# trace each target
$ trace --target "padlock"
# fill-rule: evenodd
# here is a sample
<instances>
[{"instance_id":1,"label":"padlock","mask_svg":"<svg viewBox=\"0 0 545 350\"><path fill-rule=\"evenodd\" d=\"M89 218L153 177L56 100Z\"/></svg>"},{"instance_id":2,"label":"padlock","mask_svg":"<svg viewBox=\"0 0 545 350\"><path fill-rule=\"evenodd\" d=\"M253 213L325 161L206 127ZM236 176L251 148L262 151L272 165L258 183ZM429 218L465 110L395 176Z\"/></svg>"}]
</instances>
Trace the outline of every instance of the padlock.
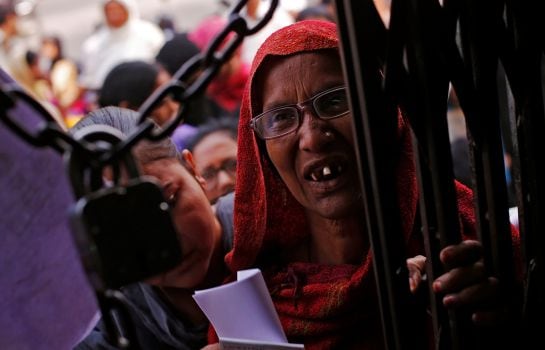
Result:
<instances>
[{"instance_id":1,"label":"padlock","mask_svg":"<svg viewBox=\"0 0 545 350\"><path fill-rule=\"evenodd\" d=\"M71 211L71 225L82 262L92 286L97 290L115 289L128 284L140 281L168 270L180 263L182 255L177 232L172 220L169 206L158 183L152 178L139 176L135 162L131 154L127 153L121 161L129 177L122 185L118 180L110 187L104 186L102 179L103 167L89 169L87 165L92 162L77 160L78 154L69 154L69 167L72 183L81 187L82 183L90 182L92 191L84 195L76 202ZM112 135L105 127L99 132L109 134L106 141L112 143ZM87 190L79 188L75 193L83 193ZM102 184L101 188L96 188L98 184ZM87 134L86 139L93 138ZM80 177L79 182L74 177ZM96 131L93 137L97 138Z\"/></svg>"}]
</instances>

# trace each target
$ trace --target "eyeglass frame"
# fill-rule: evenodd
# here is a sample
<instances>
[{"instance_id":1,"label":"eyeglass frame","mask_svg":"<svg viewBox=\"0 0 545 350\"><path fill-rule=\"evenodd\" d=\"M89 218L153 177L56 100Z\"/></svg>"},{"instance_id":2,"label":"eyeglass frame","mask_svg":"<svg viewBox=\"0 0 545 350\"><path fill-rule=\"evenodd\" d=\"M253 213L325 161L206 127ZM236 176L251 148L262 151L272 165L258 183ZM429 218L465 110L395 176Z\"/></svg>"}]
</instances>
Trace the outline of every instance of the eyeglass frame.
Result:
<instances>
[{"instance_id":1,"label":"eyeglass frame","mask_svg":"<svg viewBox=\"0 0 545 350\"><path fill-rule=\"evenodd\" d=\"M314 116L322 120L332 120L346 115L350 112L350 108L347 111L332 117L325 117L320 116L314 104L318 98L335 91L344 89L346 92L346 86L343 85L330 88L320 92L308 99L302 102L280 106L273 108L261 113L250 120L250 126L254 131L258 137L264 140L268 140L281 137L293 132L300 127L304 111L309 108ZM275 136L269 137L264 137L258 130L257 121L263 118L266 114L286 108L294 108L297 112L297 122L294 128Z\"/></svg>"},{"instance_id":2,"label":"eyeglass frame","mask_svg":"<svg viewBox=\"0 0 545 350\"><path fill-rule=\"evenodd\" d=\"M212 176L206 176L209 171L204 171L200 174L205 181L206 179L207 186L215 187L217 183L217 178L221 171L225 172L225 173L231 177L236 177L236 173L237 159L227 159L222 162L221 167L214 167ZM234 164L234 166L230 166ZM211 185L214 184L214 186Z\"/></svg>"}]
</instances>

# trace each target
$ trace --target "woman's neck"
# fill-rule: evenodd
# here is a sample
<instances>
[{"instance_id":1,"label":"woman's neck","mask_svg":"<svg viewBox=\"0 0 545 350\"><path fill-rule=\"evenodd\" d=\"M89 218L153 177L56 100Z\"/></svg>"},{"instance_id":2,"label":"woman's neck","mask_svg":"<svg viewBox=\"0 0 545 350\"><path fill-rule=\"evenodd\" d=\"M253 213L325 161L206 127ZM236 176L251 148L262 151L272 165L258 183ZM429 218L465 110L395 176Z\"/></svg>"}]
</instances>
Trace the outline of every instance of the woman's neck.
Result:
<instances>
[{"instance_id":1,"label":"woman's neck","mask_svg":"<svg viewBox=\"0 0 545 350\"><path fill-rule=\"evenodd\" d=\"M363 260L369 248L368 240L363 228L363 223L360 218L356 218L345 220L332 220L310 215L308 217L311 230L306 249L307 261L325 264L360 264Z\"/></svg>"}]
</instances>

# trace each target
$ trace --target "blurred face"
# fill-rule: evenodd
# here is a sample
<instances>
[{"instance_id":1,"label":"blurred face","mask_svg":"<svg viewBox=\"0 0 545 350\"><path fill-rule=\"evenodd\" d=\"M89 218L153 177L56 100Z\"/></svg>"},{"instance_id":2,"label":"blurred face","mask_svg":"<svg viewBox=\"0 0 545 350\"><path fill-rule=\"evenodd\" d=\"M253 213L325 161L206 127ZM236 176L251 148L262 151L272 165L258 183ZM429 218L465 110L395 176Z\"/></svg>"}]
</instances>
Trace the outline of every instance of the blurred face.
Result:
<instances>
[{"instance_id":1,"label":"blurred face","mask_svg":"<svg viewBox=\"0 0 545 350\"><path fill-rule=\"evenodd\" d=\"M52 60L57 58L59 55L59 48L55 42L53 40L45 39L42 43L42 45L40 49L40 54Z\"/></svg>"},{"instance_id":2,"label":"blurred face","mask_svg":"<svg viewBox=\"0 0 545 350\"><path fill-rule=\"evenodd\" d=\"M5 37L10 37L16 34L17 32L17 25L18 19L16 14L14 13L8 13L6 17L5 21L2 26L2 31L3 29Z\"/></svg>"},{"instance_id":3,"label":"blurred face","mask_svg":"<svg viewBox=\"0 0 545 350\"><path fill-rule=\"evenodd\" d=\"M127 22L129 14L126 8L121 4L115 1L110 1L104 5L104 11L107 25L112 28L119 28L123 26Z\"/></svg>"},{"instance_id":4,"label":"blurred face","mask_svg":"<svg viewBox=\"0 0 545 350\"><path fill-rule=\"evenodd\" d=\"M219 131L210 134L203 138L194 148L192 153L194 157L196 170L206 181L205 189L206 195L210 202L213 203L221 196L234 190L235 182L237 143L229 134L223 131Z\"/></svg>"},{"instance_id":5,"label":"blurred face","mask_svg":"<svg viewBox=\"0 0 545 350\"><path fill-rule=\"evenodd\" d=\"M339 219L359 212L361 204L359 183L351 124L351 113L334 119L324 120L318 118L313 108L306 107L300 113L300 124L297 129L285 135L264 141L270 159L291 193L299 201L309 214L331 219ZM261 107L255 114L282 106L304 102L329 89L344 85L339 55L331 50L319 52L306 53L280 58L271 58L271 63L256 82L255 91L260 93Z\"/></svg>"},{"instance_id":6,"label":"blurred face","mask_svg":"<svg viewBox=\"0 0 545 350\"><path fill-rule=\"evenodd\" d=\"M179 103L174 100L169 96L166 96L163 100L153 111L152 116L155 122L160 125L164 125L174 117L176 116L179 109ZM171 78L170 74L166 71L164 69L160 69L154 88L154 91L160 87L168 82Z\"/></svg>"},{"instance_id":7,"label":"blurred face","mask_svg":"<svg viewBox=\"0 0 545 350\"><path fill-rule=\"evenodd\" d=\"M241 68L242 64L241 52L241 48L239 47L227 62L222 65L216 79L221 80L225 80L229 79L232 75L236 74Z\"/></svg>"},{"instance_id":8,"label":"blurred face","mask_svg":"<svg viewBox=\"0 0 545 350\"><path fill-rule=\"evenodd\" d=\"M184 168L179 160L175 158L167 158L151 162L143 166L143 172L158 179L163 188L164 194L170 204L173 220L178 232L182 248L182 262L172 270L148 281L157 286L191 289L196 288L203 280L206 275L209 266L214 244L214 236L213 213L210 205L202 189L193 176Z\"/></svg>"}]
</instances>

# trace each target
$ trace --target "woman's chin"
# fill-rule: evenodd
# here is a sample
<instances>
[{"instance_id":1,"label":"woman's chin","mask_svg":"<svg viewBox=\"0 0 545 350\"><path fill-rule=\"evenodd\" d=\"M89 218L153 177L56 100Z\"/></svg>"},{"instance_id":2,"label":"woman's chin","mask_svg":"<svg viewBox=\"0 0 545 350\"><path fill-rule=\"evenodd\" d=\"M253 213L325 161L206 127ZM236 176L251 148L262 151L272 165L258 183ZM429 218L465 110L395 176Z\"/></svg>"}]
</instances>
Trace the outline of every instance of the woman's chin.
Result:
<instances>
[{"instance_id":1,"label":"woman's chin","mask_svg":"<svg viewBox=\"0 0 545 350\"><path fill-rule=\"evenodd\" d=\"M314 211L318 213L322 217L330 219L337 220L354 216L361 216L363 213L363 203L361 199L361 195L358 195L357 191L343 191L330 196L322 198L315 203Z\"/></svg>"}]
</instances>

